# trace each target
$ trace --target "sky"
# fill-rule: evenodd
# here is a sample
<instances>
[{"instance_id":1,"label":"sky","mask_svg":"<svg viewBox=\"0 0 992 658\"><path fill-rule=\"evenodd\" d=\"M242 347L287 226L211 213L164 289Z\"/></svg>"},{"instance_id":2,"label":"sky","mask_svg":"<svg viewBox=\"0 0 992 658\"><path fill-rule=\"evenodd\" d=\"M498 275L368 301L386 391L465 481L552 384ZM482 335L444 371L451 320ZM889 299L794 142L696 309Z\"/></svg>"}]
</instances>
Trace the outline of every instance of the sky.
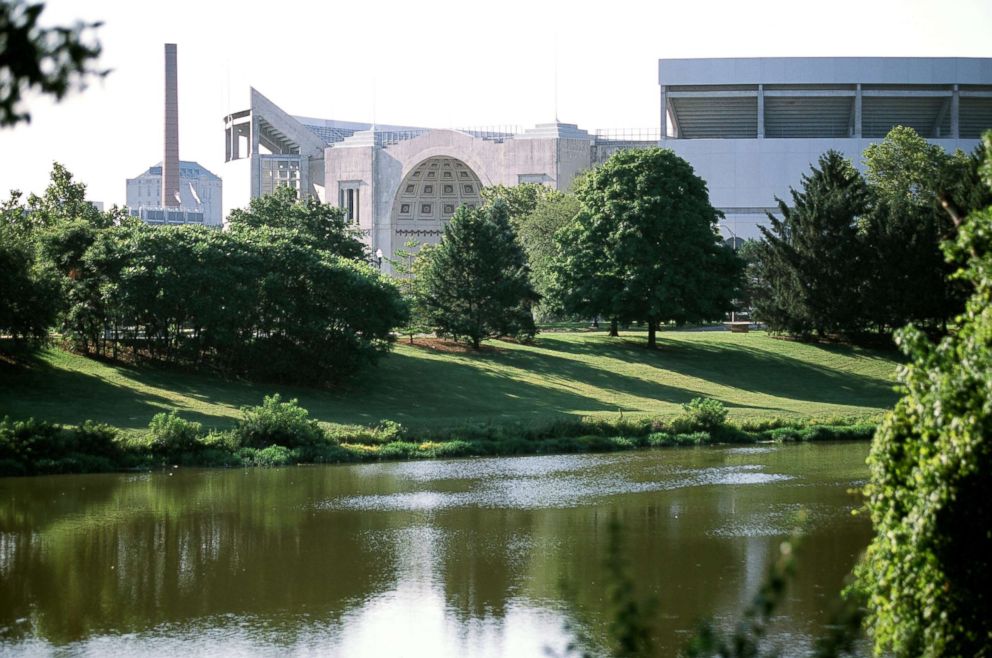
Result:
<instances>
[{"instance_id":1,"label":"sky","mask_svg":"<svg viewBox=\"0 0 992 658\"><path fill-rule=\"evenodd\" d=\"M49 0L41 17L45 25L103 21L96 34L104 49L97 65L112 72L59 103L29 94L30 124L0 129L0 195L11 189L43 193L54 160L62 163L88 187L88 198L110 205L125 203L125 182L161 160L163 136L163 43L178 44L180 155L224 177L223 116L247 108L248 86L253 86L292 115L432 127L530 126L557 118L585 129L658 129L659 117L658 58L794 56L929 56L992 57L992 0L822 0L646 1L612 0L604 2L530 0L398 2L372 0L259 3L173 0L158 2Z\"/></svg>"}]
</instances>

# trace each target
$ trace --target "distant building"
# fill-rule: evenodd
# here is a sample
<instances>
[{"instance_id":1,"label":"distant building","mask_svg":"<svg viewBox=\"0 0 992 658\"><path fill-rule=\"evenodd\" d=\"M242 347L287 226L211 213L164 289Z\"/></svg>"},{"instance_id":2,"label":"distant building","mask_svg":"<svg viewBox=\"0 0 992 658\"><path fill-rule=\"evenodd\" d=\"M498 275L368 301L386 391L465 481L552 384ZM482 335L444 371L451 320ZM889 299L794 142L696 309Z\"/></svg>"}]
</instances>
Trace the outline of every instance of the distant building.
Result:
<instances>
[{"instance_id":1,"label":"distant building","mask_svg":"<svg viewBox=\"0 0 992 658\"><path fill-rule=\"evenodd\" d=\"M388 259L408 241L436 243L458 206L480 204L480 187L534 182L565 190L580 172L601 163L619 149L667 146L689 162L707 183L712 205L726 214L719 231L735 244L757 235L769 212L778 213L775 197L790 201L789 191L826 150L836 149L860 166L863 150L897 125L908 126L947 150L973 150L983 129L992 127L992 59L960 58L734 58L659 60L661 111L658 129L588 132L572 124L555 122L524 130L510 128L445 130L330 120L290 115L252 88L247 107L225 117L226 171L235 207L284 185L341 207L363 235L373 253L380 249Z\"/></svg>"},{"instance_id":2,"label":"distant building","mask_svg":"<svg viewBox=\"0 0 992 658\"><path fill-rule=\"evenodd\" d=\"M126 202L130 215L152 224L200 224L219 228L223 226L222 180L196 162L179 160L177 45L164 44L164 138L163 161L153 166L137 177L126 180Z\"/></svg>"},{"instance_id":3,"label":"distant building","mask_svg":"<svg viewBox=\"0 0 992 658\"><path fill-rule=\"evenodd\" d=\"M162 164L158 163L136 177L127 179L126 203L131 215L153 224L172 224L193 223L216 227L223 226L222 201L222 182L220 178L195 162L179 161L178 203L173 199L173 205L164 205L162 197Z\"/></svg>"}]
</instances>

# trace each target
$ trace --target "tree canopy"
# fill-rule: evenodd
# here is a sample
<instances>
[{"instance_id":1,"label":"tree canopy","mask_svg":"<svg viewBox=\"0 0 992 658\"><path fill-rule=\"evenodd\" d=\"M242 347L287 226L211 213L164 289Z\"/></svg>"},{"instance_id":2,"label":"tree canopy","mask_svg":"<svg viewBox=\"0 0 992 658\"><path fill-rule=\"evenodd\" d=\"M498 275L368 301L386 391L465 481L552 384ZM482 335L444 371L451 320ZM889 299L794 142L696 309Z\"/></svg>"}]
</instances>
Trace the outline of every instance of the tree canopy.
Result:
<instances>
[{"instance_id":1,"label":"tree canopy","mask_svg":"<svg viewBox=\"0 0 992 658\"><path fill-rule=\"evenodd\" d=\"M549 189L549 192L542 194L538 199L532 211L520 219L516 223L517 235L527 257L531 273L531 281L536 291L541 297L541 301L534 310L539 319L561 314L565 309L557 293L558 289L554 284L554 263L557 252L555 237L558 231L572 223L580 209L580 203L574 195Z\"/></svg>"},{"instance_id":2,"label":"tree canopy","mask_svg":"<svg viewBox=\"0 0 992 658\"><path fill-rule=\"evenodd\" d=\"M232 210L228 218L232 230L267 227L289 230L318 249L349 259L366 259L366 249L357 232L346 220L343 210L312 197L301 200L297 196L296 190L286 186L280 186L270 194L251 199L248 208Z\"/></svg>"},{"instance_id":3,"label":"tree canopy","mask_svg":"<svg viewBox=\"0 0 992 658\"><path fill-rule=\"evenodd\" d=\"M648 326L648 345L655 347L657 326L663 321L688 322L722 318L739 284L740 264L732 250L719 238L716 227L720 215L710 204L706 186L687 162L664 148L618 151L608 161L590 172L575 192L583 207L572 224L558 234L560 257L555 270L566 306L574 312L601 315L626 321L645 321Z\"/></svg>"}]
</instances>

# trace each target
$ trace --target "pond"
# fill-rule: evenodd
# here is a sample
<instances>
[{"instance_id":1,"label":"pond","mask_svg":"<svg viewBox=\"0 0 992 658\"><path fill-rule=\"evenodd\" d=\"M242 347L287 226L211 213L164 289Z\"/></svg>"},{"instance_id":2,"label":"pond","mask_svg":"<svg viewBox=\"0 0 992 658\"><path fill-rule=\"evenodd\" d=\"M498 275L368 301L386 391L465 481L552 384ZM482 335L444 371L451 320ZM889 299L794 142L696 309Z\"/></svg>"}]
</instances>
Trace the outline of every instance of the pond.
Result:
<instances>
[{"instance_id":1,"label":"pond","mask_svg":"<svg viewBox=\"0 0 992 658\"><path fill-rule=\"evenodd\" d=\"M809 517L797 572L771 638L788 655L801 654L826 624L831 603L871 534L866 517L851 515L861 499L851 491L865 482L867 443L660 449L622 454L546 456L242 470L175 469L170 472L0 479L0 653L18 655L138 654L146 655L535 656L562 651L576 629L588 637L593 653L601 653L609 622L604 561L611 518L620 521L627 555L640 592L658 598L654 632L660 655L675 655L704 616L729 625L754 594L800 509Z\"/></svg>"}]
</instances>

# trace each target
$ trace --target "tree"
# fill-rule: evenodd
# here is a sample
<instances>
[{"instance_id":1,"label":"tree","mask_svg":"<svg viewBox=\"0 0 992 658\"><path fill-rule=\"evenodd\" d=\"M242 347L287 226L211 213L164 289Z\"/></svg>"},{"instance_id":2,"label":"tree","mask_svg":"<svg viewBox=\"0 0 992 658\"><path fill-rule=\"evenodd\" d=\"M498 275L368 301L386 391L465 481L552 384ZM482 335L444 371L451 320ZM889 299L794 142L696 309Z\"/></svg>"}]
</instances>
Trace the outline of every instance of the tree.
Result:
<instances>
[{"instance_id":1,"label":"tree","mask_svg":"<svg viewBox=\"0 0 992 658\"><path fill-rule=\"evenodd\" d=\"M54 321L58 306L58 280L54 272L37 259L34 245L29 238L18 230L18 222L12 219L11 215L20 215L22 209L5 205L0 208L0 335L9 335L16 339L43 339Z\"/></svg>"},{"instance_id":2,"label":"tree","mask_svg":"<svg viewBox=\"0 0 992 658\"><path fill-rule=\"evenodd\" d=\"M497 185L483 188L481 192L484 203L491 204L498 200L502 200L506 205L510 223L515 229L529 215L534 211L541 200L558 193L557 191L550 187L539 183L521 183L514 186Z\"/></svg>"},{"instance_id":3,"label":"tree","mask_svg":"<svg viewBox=\"0 0 992 658\"><path fill-rule=\"evenodd\" d=\"M78 23L68 27L40 28L37 23L44 7L43 3L26 3L21 0L0 0L0 127L30 121L30 113L21 108L23 92L35 88L59 101L73 88L84 88L87 78L104 76L109 72L91 67L102 51L99 42L86 40L87 33L98 28L100 23Z\"/></svg>"},{"instance_id":4,"label":"tree","mask_svg":"<svg viewBox=\"0 0 992 658\"><path fill-rule=\"evenodd\" d=\"M874 198L874 209L864 220L862 231L867 252L866 257L872 264L866 284L864 305L867 311L867 319L880 330L891 330L911 322L935 332L962 308L966 292L964 286L948 283L952 268L945 260L940 248L941 241L953 238L955 231L953 223L939 203L950 175L960 170L959 160L945 153L941 147L929 143L910 128L897 127L892 129L883 141L867 147L864 157L867 168L867 180Z\"/></svg>"},{"instance_id":5,"label":"tree","mask_svg":"<svg viewBox=\"0 0 992 658\"><path fill-rule=\"evenodd\" d=\"M509 208L503 201L498 200L479 209L459 208L445 229L440 245L422 251L423 266L417 270L417 287L421 305L430 323L439 336L450 336L456 339L467 338L474 348L478 349L483 338L507 336L530 338L536 333L531 308L539 299L531 285L525 256L513 233L509 220Z\"/></svg>"},{"instance_id":6,"label":"tree","mask_svg":"<svg viewBox=\"0 0 992 658\"><path fill-rule=\"evenodd\" d=\"M899 370L904 396L884 419L876 435L869 458L870 480L866 492L875 535L857 571L858 587L867 598L867 625L878 653L890 651L898 656L987 656L992 643L992 446L992 206L971 214L961 226L956 241L945 246L946 256L963 267L955 274L975 287L963 314L957 318L958 329L933 345L919 329L907 328L897 333L897 341L911 362ZM992 160L986 160L982 173L986 184L992 187ZM983 136L987 150L992 144L992 131Z\"/></svg>"},{"instance_id":7,"label":"tree","mask_svg":"<svg viewBox=\"0 0 992 658\"><path fill-rule=\"evenodd\" d=\"M655 347L658 324L670 320L681 323L720 318L728 308L739 282L740 264L733 251L722 242L715 229L720 214L710 204L705 182L693 173L691 166L668 149L621 150L587 176L576 192L583 207L572 226L561 232L559 244L562 256L557 269L565 286L575 286L565 299L575 312L589 312L624 321L645 321L648 326L648 346Z\"/></svg>"},{"instance_id":8,"label":"tree","mask_svg":"<svg viewBox=\"0 0 992 658\"><path fill-rule=\"evenodd\" d=\"M869 192L862 176L840 153L830 150L818 159L819 168L811 167L811 173L802 177L801 190L791 189L792 206L777 198L781 219L769 214L769 227L759 226L764 240L751 248L750 274L757 280L753 301L757 315L772 329L798 334L815 333L819 335L857 332L861 323L861 298L866 268L859 231L859 221L870 209Z\"/></svg>"},{"instance_id":9,"label":"tree","mask_svg":"<svg viewBox=\"0 0 992 658\"><path fill-rule=\"evenodd\" d=\"M361 260L366 259L366 249L355 229L349 225L342 210L313 197L299 200L295 189L281 185L270 194L252 199L247 209L236 209L231 212L228 219L232 229L269 227L284 229L295 232L303 240L322 250L348 259Z\"/></svg>"},{"instance_id":10,"label":"tree","mask_svg":"<svg viewBox=\"0 0 992 658\"><path fill-rule=\"evenodd\" d=\"M579 201L574 195L551 190L539 197L533 210L517 222L517 235L527 257L533 286L541 298L541 302L534 311L540 317L547 317L561 313L563 309L562 300L557 296L553 278L553 265L557 252L555 236L558 231L572 223L580 208Z\"/></svg>"}]
</instances>

